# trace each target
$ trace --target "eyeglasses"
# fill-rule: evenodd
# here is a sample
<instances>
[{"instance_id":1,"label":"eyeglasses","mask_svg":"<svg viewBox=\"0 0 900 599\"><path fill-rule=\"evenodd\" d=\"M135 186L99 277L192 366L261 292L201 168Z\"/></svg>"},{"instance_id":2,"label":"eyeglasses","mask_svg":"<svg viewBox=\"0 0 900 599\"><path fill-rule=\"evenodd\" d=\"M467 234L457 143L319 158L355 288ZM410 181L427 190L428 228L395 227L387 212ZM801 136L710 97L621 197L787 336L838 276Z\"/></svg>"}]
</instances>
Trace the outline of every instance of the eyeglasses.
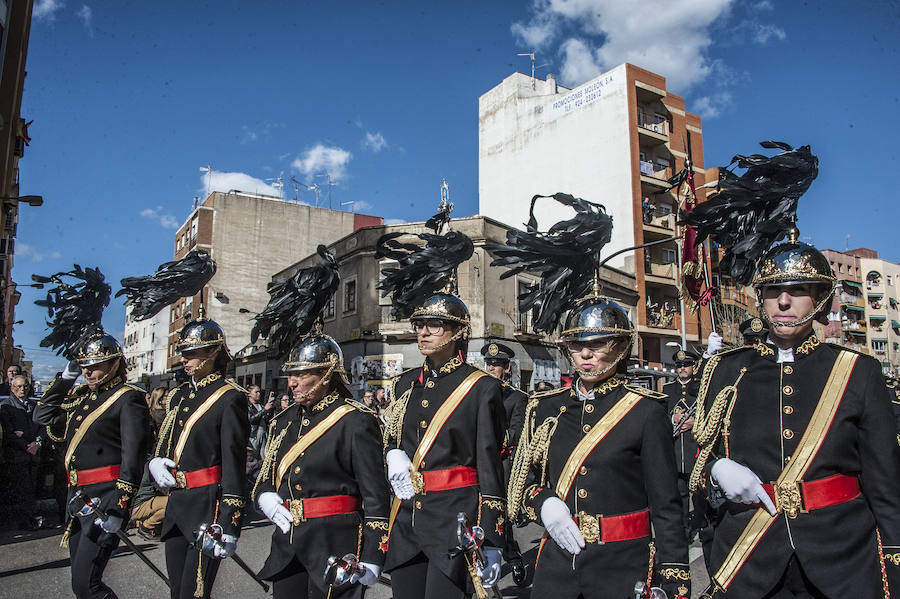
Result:
<instances>
[{"instance_id":1,"label":"eyeglasses","mask_svg":"<svg viewBox=\"0 0 900 599\"><path fill-rule=\"evenodd\" d=\"M443 320L434 319L436 320L430 320L416 321L412 323L413 328L415 332L426 332L432 334L441 334L448 325Z\"/></svg>"},{"instance_id":2,"label":"eyeglasses","mask_svg":"<svg viewBox=\"0 0 900 599\"><path fill-rule=\"evenodd\" d=\"M23 388L26 386L23 384L12 384L11 387L14 388Z\"/></svg>"},{"instance_id":3,"label":"eyeglasses","mask_svg":"<svg viewBox=\"0 0 900 599\"><path fill-rule=\"evenodd\" d=\"M571 354L580 354L587 348L595 357L599 357L601 354L609 352L612 346L612 340L599 345L589 345L585 343L573 342L565 344L568 350Z\"/></svg>"}]
</instances>

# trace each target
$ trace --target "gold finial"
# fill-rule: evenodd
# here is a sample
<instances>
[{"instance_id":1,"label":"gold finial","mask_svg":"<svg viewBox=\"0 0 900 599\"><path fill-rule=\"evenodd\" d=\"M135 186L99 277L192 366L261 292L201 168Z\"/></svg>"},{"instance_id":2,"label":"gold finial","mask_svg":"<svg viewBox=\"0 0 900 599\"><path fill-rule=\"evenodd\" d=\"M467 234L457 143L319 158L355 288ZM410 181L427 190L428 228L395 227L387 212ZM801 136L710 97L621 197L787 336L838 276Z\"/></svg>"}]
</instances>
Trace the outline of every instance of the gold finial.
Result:
<instances>
[{"instance_id":1,"label":"gold finial","mask_svg":"<svg viewBox=\"0 0 900 599\"><path fill-rule=\"evenodd\" d=\"M595 299L600 299L601 287L599 275L599 268L594 270L593 285L593 295Z\"/></svg>"},{"instance_id":2,"label":"gold finial","mask_svg":"<svg viewBox=\"0 0 900 599\"><path fill-rule=\"evenodd\" d=\"M440 212L445 213L449 215L453 208L453 204L449 200L449 186L447 183L445 178L442 178L441 193L441 201L438 208Z\"/></svg>"},{"instance_id":3,"label":"gold finial","mask_svg":"<svg viewBox=\"0 0 900 599\"><path fill-rule=\"evenodd\" d=\"M796 226L792 226L788 231L788 238L791 243L796 243L799 238L799 231Z\"/></svg>"},{"instance_id":4,"label":"gold finial","mask_svg":"<svg viewBox=\"0 0 900 599\"><path fill-rule=\"evenodd\" d=\"M201 321L206 319L206 312L204 307L202 303L199 305L198 312L198 316L197 321Z\"/></svg>"}]
</instances>

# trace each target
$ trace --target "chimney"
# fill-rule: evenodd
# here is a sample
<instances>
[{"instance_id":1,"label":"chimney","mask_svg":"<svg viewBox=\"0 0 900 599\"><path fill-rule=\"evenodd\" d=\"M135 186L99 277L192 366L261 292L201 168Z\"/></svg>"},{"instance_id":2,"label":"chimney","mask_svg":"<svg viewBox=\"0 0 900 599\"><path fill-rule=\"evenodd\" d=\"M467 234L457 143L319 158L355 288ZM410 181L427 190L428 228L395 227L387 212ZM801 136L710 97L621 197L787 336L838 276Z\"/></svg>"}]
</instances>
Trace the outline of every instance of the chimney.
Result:
<instances>
[{"instance_id":1,"label":"chimney","mask_svg":"<svg viewBox=\"0 0 900 599\"><path fill-rule=\"evenodd\" d=\"M546 82L548 83L548 87L553 94L557 94L558 92L557 86L554 75L552 73L548 73L546 77Z\"/></svg>"}]
</instances>

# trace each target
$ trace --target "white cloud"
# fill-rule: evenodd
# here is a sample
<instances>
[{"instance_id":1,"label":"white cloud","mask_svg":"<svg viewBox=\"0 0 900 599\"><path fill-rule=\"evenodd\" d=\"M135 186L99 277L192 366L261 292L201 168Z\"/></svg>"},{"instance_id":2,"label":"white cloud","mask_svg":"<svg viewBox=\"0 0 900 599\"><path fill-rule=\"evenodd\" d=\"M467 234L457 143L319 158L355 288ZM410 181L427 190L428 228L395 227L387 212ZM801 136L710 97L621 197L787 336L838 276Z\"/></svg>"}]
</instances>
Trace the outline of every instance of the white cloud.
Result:
<instances>
[{"instance_id":1,"label":"white cloud","mask_svg":"<svg viewBox=\"0 0 900 599\"><path fill-rule=\"evenodd\" d=\"M141 217L158 222L163 228L172 229L178 229L180 222L173 216L164 212L162 206L158 206L155 208L146 208L139 213Z\"/></svg>"},{"instance_id":2,"label":"white cloud","mask_svg":"<svg viewBox=\"0 0 900 599\"><path fill-rule=\"evenodd\" d=\"M92 9L87 5L82 5L82 7L77 11L76 15L82 22L84 26L87 30L90 37L93 37L92 16Z\"/></svg>"},{"instance_id":3,"label":"white cloud","mask_svg":"<svg viewBox=\"0 0 900 599\"><path fill-rule=\"evenodd\" d=\"M262 180L247 174L239 172L223 172L203 169L205 173L201 176L203 192L210 191L227 192L233 190L242 191L247 193L262 194L278 197L282 197L281 190Z\"/></svg>"},{"instance_id":4,"label":"white cloud","mask_svg":"<svg viewBox=\"0 0 900 599\"><path fill-rule=\"evenodd\" d=\"M538 13L530 24L515 23L511 26L511 30L515 37L519 40L529 49L535 50L542 49L558 35L560 27L560 20L554 17L552 13L548 11Z\"/></svg>"},{"instance_id":5,"label":"white cloud","mask_svg":"<svg viewBox=\"0 0 900 599\"><path fill-rule=\"evenodd\" d=\"M332 180L341 180L346 174L346 167L352 157L350 152L338 147L328 147L320 143L304 152L303 156L298 156L291 164L292 168L302 174L307 176L327 173L331 175Z\"/></svg>"},{"instance_id":6,"label":"white cloud","mask_svg":"<svg viewBox=\"0 0 900 599\"><path fill-rule=\"evenodd\" d=\"M363 200L356 200L347 206L354 212L359 213L372 210L373 206L370 202Z\"/></svg>"},{"instance_id":7,"label":"white cloud","mask_svg":"<svg viewBox=\"0 0 900 599\"><path fill-rule=\"evenodd\" d=\"M61 357L47 357L49 358L31 356L26 349L26 359L30 359L34 360L32 367L32 376L34 380L45 382L51 381L57 372L64 370L66 366L66 360Z\"/></svg>"},{"instance_id":8,"label":"white cloud","mask_svg":"<svg viewBox=\"0 0 900 599\"><path fill-rule=\"evenodd\" d=\"M720 115L725 109L731 105L733 98L730 92L724 90L708 95L706 95L695 98L692 103L692 111L704 118L714 118Z\"/></svg>"},{"instance_id":9,"label":"white cloud","mask_svg":"<svg viewBox=\"0 0 900 599\"><path fill-rule=\"evenodd\" d=\"M65 5L61 0L36 0L33 7L32 17L38 20L54 21L57 12Z\"/></svg>"},{"instance_id":10,"label":"white cloud","mask_svg":"<svg viewBox=\"0 0 900 599\"><path fill-rule=\"evenodd\" d=\"M15 253L18 258L26 258L33 262L41 262L44 258L57 259L61 258L60 252L53 250L48 252L42 251L26 243L17 242L15 246Z\"/></svg>"},{"instance_id":11,"label":"white cloud","mask_svg":"<svg viewBox=\"0 0 900 599\"><path fill-rule=\"evenodd\" d=\"M786 33L783 29L771 24L761 24L757 23L754 28L753 41L763 45L767 43L770 39L775 38L780 41L786 40Z\"/></svg>"},{"instance_id":12,"label":"white cloud","mask_svg":"<svg viewBox=\"0 0 900 599\"><path fill-rule=\"evenodd\" d=\"M361 145L364 149L368 149L376 153L377 153L386 148L388 148L388 144L383 136L380 132L372 133L367 130L365 137L361 143Z\"/></svg>"}]
</instances>

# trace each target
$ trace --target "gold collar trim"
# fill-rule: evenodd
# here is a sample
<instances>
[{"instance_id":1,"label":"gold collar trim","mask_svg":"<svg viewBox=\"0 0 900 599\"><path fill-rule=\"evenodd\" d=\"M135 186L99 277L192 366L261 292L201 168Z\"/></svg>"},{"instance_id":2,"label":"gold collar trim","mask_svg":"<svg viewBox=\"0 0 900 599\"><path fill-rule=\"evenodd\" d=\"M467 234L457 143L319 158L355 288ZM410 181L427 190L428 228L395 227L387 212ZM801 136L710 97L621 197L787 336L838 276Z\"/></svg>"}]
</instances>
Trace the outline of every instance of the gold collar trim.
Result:
<instances>
[{"instance_id":1,"label":"gold collar trim","mask_svg":"<svg viewBox=\"0 0 900 599\"><path fill-rule=\"evenodd\" d=\"M764 342L760 341L753 346L756 351L763 357L776 355L774 349Z\"/></svg>"},{"instance_id":2,"label":"gold collar trim","mask_svg":"<svg viewBox=\"0 0 900 599\"><path fill-rule=\"evenodd\" d=\"M438 369L440 373L447 374L455 370L464 364L463 360L457 354Z\"/></svg>"},{"instance_id":3,"label":"gold collar trim","mask_svg":"<svg viewBox=\"0 0 900 599\"><path fill-rule=\"evenodd\" d=\"M811 353L815 348L822 344L821 342L815 334L816 333L812 333L807 339L796 348L796 353L807 355Z\"/></svg>"},{"instance_id":4,"label":"gold collar trim","mask_svg":"<svg viewBox=\"0 0 900 599\"><path fill-rule=\"evenodd\" d=\"M221 378L221 373L217 372L213 372L202 379L196 383L196 387L199 388L203 387Z\"/></svg>"},{"instance_id":5,"label":"gold collar trim","mask_svg":"<svg viewBox=\"0 0 900 599\"><path fill-rule=\"evenodd\" d=\"M599 396L604 395L610 392L610 391L623 384L623 382L620 378L613 376L593 388L594 396Z\"/></svg>"},{"instance_id":6,"label":"gold collar trim","mask_svg":"<svg viewBox=\"0 0 900 599\"><path fill-rule=\"evenodd\" d=\"M103 384L98 388L97 392L100 393L104 392L122 383L122 376L117 375L110 380Z\"/></svg>"},{"instance_id":7,"label":"gold collar trim","mask_svg":"<svg viewBox=\"0 0 900 599\"><path fill-rule=\"evenodd\" d=\"M337 390L334 390L314 404L310 409L314 412L318 412L323 410L332 404L337 400L338 396Z\"/></svg>"}]
</instances>

